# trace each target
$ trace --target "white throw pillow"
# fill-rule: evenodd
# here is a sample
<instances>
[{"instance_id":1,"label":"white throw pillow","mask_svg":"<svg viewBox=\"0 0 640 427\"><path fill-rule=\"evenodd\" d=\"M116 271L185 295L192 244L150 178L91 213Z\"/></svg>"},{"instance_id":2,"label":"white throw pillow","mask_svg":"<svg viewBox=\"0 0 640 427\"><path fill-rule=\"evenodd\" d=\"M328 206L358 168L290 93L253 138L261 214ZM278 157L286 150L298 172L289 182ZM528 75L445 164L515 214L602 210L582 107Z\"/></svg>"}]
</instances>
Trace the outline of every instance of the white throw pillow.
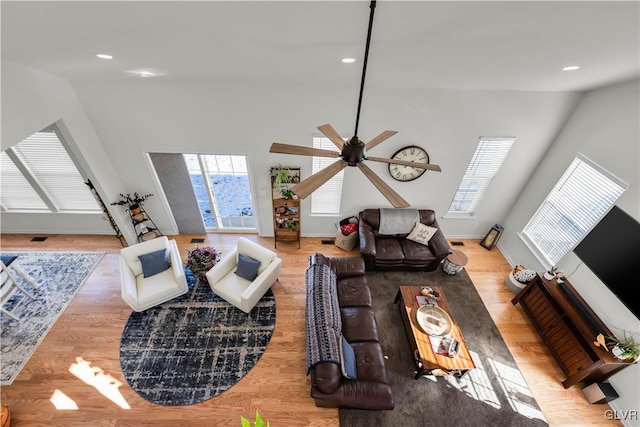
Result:
<instances>
[{"instance_id":1,"label":"white throw pillow","mask_svg":"<svg viewBox=\"0 0 640 427\"><path fill-rule=\"evenodd\" d=\"M427 245L429 241L436 232L437 228L433 227L417 222L413 229L407 237L407 239L411 240L424 245Z\"/></svg>"}]
</instances>

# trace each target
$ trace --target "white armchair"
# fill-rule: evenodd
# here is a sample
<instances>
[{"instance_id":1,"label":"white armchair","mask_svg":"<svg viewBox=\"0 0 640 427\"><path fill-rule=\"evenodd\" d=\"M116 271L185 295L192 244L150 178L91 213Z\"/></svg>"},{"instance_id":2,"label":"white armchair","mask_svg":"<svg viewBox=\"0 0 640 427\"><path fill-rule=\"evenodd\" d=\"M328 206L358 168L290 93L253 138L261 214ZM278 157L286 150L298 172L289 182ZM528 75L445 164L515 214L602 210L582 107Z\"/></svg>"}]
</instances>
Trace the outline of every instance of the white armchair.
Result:
<instances>
[{"instance_id":1,"label":"white armchair","mask_svg":"<svg viewBox=\"0 0 640 427\"><path fill-rule=\"evenodd\" d=\"M120 269L122 298L135 311L140 312L186 293L188 289L184 268L175 239L170 241L165 235L154 239L121 249L120 254ZM169 268L156 274L144 278L142 262L139 257L165 248L169 263Z\"/></svg>"},{"instance_id":2,"label":"white armchair","mask_svg":"<svg viewBox=\"0 0 640 427\"><path fill-rule=\"evenodd\" d=\"M276 253L246 238L240 237L236 247L206 273L207 280L214 293L244 312L248 314L278 278L281 270L281 260ZM257 272L257 277L252 281L246 279L235 274L238 265L239 253L260 262Z\"/></svg>"}]
</instances>

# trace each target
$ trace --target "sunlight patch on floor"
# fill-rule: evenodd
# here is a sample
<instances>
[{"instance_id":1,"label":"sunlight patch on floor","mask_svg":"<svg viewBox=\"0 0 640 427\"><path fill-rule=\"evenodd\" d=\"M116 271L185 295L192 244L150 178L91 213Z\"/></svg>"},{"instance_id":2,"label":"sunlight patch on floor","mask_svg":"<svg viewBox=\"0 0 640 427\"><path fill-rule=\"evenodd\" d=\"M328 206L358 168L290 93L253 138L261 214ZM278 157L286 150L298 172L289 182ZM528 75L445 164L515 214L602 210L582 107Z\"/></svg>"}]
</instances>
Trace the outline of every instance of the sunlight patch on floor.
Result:
<instances>
[{"instance_id":1,"label":"sunlight patch on floor","mask_svg":"<svg viewBox=\"0 0 640 427\"><path fill-rule=\"evenodd\" d=\"M489 363L506 395L509 399L509 403L513 410L529 418L534 418L546 421L541 411L534 406L538 406L532 393L529 389L524 378L519 370L515 369L493 360L489 359Z\"/></svg>"},{"instance_id":2,"label":"sunlight patch on floor","mask_svg":"<svg viewBox=\"0 0 640 427\"><path fill-rule=\"evenodd\" d=\"M123 384L111 376L98 367L91 367L91 362L85 360L81 357L76 357L76 362L70 366L69 371L87 384L95 388L104 396L123 409L130 409L130 405L126 401L118 389Z\"/></svg>"},{"instance_id":3,"label":"sunlight patch on floor","mask_svg":"<svg viewBox=\"0 0 640 427\"><path fill-rule=\"evenodd\" d=\"M60 390L56 389L50 398L50 400L54 406L58 410L78 410L78 407L75 401L69 397L64 393Z\"/></svg>"}]
</instances>

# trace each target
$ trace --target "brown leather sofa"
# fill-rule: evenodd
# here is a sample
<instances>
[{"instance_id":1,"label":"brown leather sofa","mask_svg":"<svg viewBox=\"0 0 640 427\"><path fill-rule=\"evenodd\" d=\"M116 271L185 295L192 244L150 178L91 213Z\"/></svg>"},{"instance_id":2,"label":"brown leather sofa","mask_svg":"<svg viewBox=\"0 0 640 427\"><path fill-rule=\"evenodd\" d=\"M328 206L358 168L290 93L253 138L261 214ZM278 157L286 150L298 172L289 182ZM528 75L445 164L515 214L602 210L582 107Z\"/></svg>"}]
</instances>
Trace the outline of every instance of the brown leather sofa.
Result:
<instances>
[{"instance_id":1,"label":"brown leather sofa","mask_svg":"<svg viewBox=\"0 0 640 427\"><path fill-rule=\"evenodd\" d=\"M365 209L359 213L359 228L360 252L365 262L366 271L383 270L406 270L429 271L436 270L445 257L453 251L439 227L434 210L418 210L421 223L438 229L426 246L407 239L407 234L383 235L379 233L380 223L380 209Z\"/></svg>"},{"instance_id":2,"label":"brown leather sofa","mask_svg":"<svg viewBox=\"0 0 640 427\"><path fill-rule=\"evenodd\" d=\"M366 278L363 259L356 257L336 257L328 258L319 253L309 257L309 268L307 272L307 311L306 315L307 339L307 369L311 377L311 395L319 407L336 407L381 410L390 410L395 407L386 369L384 355L378 339L377 323L371 304L371 295ZM340 332L354 349L357 369L357 379L349 379L343 376L339 360L310 361L310 336L316 333L323 346L338 346L337 340L341 339ZM336 319L329 318L325 321L313 316L314 304L322 305L321 311L325 313L334 310ZM331 274L317 274L319 268L327 270L325 266L330 266ZM334 327L338 327L340 331L335 331ZM331 359L325 355L324 359Z\"/></svg>"}]
</instances>

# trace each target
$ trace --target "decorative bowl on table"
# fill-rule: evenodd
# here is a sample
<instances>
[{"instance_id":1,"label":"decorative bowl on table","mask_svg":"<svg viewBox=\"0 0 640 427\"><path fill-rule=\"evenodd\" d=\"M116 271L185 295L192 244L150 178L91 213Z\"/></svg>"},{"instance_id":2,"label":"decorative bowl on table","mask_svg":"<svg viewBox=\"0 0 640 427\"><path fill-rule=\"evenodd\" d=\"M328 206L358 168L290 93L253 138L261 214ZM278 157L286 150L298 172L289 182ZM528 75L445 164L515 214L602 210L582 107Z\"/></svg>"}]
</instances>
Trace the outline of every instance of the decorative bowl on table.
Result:
<instances>
[{"instance_id":1,"label":"decorative bowl on table","mask_svg":"<svg viewBox=\"0 0 640 427\"><path fill-rule=\"evenodd\" d=\"M429 335L438 336L448 335L451 331L453 327L453 323L451 318L447 312L438 306L424 305L417 310L416 317L418 323L424 332Z\"/></svg>"}]
</instances>

